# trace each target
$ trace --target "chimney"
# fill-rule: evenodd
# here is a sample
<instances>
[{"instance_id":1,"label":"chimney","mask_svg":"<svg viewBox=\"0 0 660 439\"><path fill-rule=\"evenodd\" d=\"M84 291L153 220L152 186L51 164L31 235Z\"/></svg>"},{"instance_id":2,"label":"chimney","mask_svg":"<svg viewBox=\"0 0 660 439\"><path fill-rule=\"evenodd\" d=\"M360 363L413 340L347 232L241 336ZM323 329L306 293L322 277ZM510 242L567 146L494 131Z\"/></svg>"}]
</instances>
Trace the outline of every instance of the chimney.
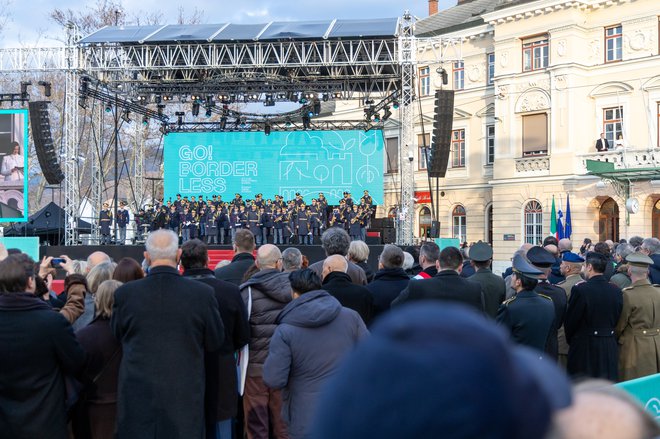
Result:
<instances>
[{"instance_id":1,"label":"chimney","mask_svg":"<svg viewBox=\"0 0 660 439\"><path fill-rule=\"evenodd\" d=\"M428 2L429 12L429 16L431 16L438 13L438 0L429 0Z\"/></svg>"}]
</instances>

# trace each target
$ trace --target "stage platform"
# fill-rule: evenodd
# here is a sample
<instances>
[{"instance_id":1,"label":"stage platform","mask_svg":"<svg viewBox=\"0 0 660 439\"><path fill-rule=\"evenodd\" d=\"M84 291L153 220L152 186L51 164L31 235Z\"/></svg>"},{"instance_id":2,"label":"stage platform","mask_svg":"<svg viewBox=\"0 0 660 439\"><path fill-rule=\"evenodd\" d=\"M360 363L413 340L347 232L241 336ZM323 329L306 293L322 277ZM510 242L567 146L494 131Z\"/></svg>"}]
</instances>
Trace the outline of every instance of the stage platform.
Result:
<instances>
[{"instance_id":1,"label":"stage platform","mask_svg":"<svg viewBox=\"0 0 660 439\"><path fill-rule=\"evenodd\" d=\"M44 256L49 256L58 257L62 255L66 255L73 259L86 259L88 255L96 251L102 251L109 255L115 262L124 257L131 257L141 263L144 258L144 254L145 249L144 245L105 245L101 246L40 246L40 259ZM279 250L283 250L289 247L295 247L299 249L303 255L307 256L311 264L325 258L325 253L323 249L320 245L310 245L306 246L292 245L281 245ZM210 268L214 268L218 261L223 259L227 259L231 260L233 253L232 247L228 245L223 246L219 245L209 245L209 254L211 261ZM383 245L369 245L370 251L368 262L374 271L377 271L378 262L378 258L383 248Z\"/></svg>"}]
</instances>

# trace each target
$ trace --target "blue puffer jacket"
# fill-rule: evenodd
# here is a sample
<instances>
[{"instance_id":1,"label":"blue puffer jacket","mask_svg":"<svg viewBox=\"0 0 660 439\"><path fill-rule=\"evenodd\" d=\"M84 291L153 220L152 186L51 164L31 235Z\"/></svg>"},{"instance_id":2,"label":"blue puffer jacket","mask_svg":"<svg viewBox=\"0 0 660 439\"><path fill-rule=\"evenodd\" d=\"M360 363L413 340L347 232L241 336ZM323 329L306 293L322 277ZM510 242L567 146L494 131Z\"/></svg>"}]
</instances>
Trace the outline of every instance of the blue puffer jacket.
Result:
<instances>
[{"instance_id":1,"label":"blue puffer jacket","mask_svg":"<svg viewBox=\"0 0 660 439\"><path fill-rule=\"evenodd\" d=\"M288 425L290 439L307 438L316 404L322 385L334 374L343 355L349 351L356 342L368 332L360 316L353 310L342 307L340 303L326 291L319 290L306 293L289 303L282 311L277 319L279 324L271 340L269 353L263 369L263 380L270 388L283 389L283 418Z\"/></svg>"}]
</instances>

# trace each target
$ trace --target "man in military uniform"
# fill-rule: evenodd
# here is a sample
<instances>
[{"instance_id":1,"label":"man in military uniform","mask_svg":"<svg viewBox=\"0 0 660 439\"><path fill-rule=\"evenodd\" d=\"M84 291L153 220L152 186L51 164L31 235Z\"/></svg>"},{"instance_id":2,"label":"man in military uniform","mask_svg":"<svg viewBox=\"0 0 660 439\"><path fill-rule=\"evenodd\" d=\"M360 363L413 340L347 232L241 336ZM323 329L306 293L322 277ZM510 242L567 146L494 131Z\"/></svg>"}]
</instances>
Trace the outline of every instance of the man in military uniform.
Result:
<instances>
[{"instance_id":1,"label":"man in military uniform","mask_svg":"<svg viewBox=\"0 0 660 439\"><path fill-rule=\"evenodd\" d=\"M477 282L481 285L484 296L485 308L486 314L495 319L500 306L505 301L505 291L506 289L504 279L500 276L493 274L490 269L493 253L491 246L487 243L479 241L470 248L471 263L476 272L467 279ZM421 260L421 251L420 253L420 262Z\"/></svg>"},{"instance_id":2,"label":"man in military uniform","mask_svg":"<svg viewBox=\"0 0 660 439\"><path fill-rule=\"evenodd\" d=\"M513 341L531 347L539 351L539 356L544 353L554 320L554 307L551 299L535 292L539 277L544 274L529 264L521 254L514 256L512 267L512 285L517 293L501 305L496 318L497 322L510 330Z\"/></svg>"},{"instance_id":3,"label":"man in military uniform","mask_svg":"<svg viewBox=\"0 0 660 439\"><path fill-rule=\"evenodd\" d=\"M614 330L620 318L623 302L621 290L613 284L609 283L603 274L611 261L602 253L588 252L583 272L588 281L582 283L578 283L572 288L564 323L566 338L569 345L567 372L572 376L603 378L616 382L618 378L618 346Z\"/></svg>"},{"instance_id":4,"label":"man in military uniform","mask_svg":"<svg viewBox=\"0 0 660 439\"><path fill-rule=\"evenodd\" d=\"M101 245L110 244L111 227L113 215L108 203L103 203L103 208L100 213L99 218L99 225L101 236Z\"/></svg>"},{"instance_id":5,"label":"man in military uniform","mask_svg":"<svg viewBox=\"0 0 660 439\"><path fill-rule=\"evenodd\" d=\"M120 203L120 207L117 212L117 223L119 238L117 244L121 245L125 245L126 235L126 230L128 223L129 225L130 217L129 213L126 207L127 203L123 201Z\"/></svg>"},{"instance_id":6,"label":"man in military uniform","mask_svg":"<svg viewBox=\"0 0 660 439\"><path fill-rule=\"evenodd\" d=\"M584 281L580 274L582 270L584 259L575 253L565 251L562 255L562 262L560 266L561 273L565 278L565 280L556 285L562 288L566 295L568 301L573 286L580 282ZM567 343L563 324L559 329L558 334L558 361L560 366L566 370L569 347Z\"/></svg>"},{"instance_id":7,"label":"man in military uniform","mask_svg":"<svg viewBox=\"0 0 660 439\"><path fill-rule=\"evenodd\" d=\"M640 251L627 256L628 272L632 282L631 286L623 289L623 308L615 332L620 346L619 363L619 379L624 381L660 373L660 285L654 285L649 282L648 277L649 267L654 264L654 260Z\"/></svg>"},{"instance_id":8,"label":"man in military uniform","mask_svg":"<svg viewBox=\"0 0 660 439\"><path fill-rule=\"evenodd\" d=\"M558 356L558 330L561 325L562 327L567 305L567 297L564 290L560 287L551 284L549 278L552 268L556 261L555 256L545 248L539 246L535 246L530 249L527 254L528 261L536 268L543 273L538 279L538 283L535 291L539 294L549 297L553 302L555 313L555 318L546 346L546 353L555 361Z\"/></svg>"}]
</instances>

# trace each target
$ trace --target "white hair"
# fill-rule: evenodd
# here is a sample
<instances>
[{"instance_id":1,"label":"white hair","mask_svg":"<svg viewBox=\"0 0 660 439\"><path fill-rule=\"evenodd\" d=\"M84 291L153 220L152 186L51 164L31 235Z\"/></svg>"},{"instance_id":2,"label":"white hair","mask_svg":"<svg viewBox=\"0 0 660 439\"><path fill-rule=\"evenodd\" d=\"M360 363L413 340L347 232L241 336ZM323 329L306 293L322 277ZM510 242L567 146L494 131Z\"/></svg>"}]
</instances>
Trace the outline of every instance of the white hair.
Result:
<instances>
[{"instance_id":1,"label":"white hair","mask_svg":"<svg viewBox=\"0 0 660 439\"><path fill-rule=\"evenodd\" d=\"M178 236L173 231L165 229L159 229L149 234L145 244L147 253L148 253L151 260L167 260L176 261L178 246Z\"/></svg>"}]
</instances>

